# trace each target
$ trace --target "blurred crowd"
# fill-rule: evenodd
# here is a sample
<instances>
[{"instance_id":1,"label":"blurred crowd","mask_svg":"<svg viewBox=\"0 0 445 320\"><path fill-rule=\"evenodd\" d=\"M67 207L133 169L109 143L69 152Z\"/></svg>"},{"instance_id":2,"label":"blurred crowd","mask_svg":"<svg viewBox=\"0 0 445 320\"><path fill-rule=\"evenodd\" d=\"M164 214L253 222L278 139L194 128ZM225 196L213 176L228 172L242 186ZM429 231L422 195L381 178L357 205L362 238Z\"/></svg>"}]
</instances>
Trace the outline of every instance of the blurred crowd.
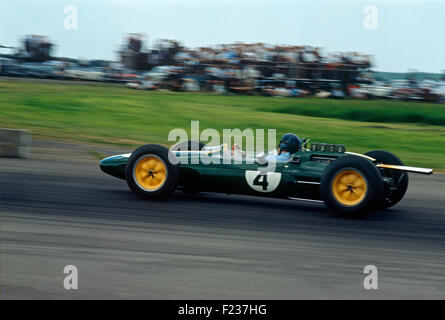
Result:
<instances>
[{"instance_id":1,"label":"blurred crowd","mask_svg":"<svg viewBox=\"0 0 445 320\"><path fill-rule=\"evenodd\" d=\"M389 98L409 100L420 100L443 101L444 82L417 83L413 81L376 82L370 71L372 67L371 56L356 52L337 52L329 53L318 47L293 45L271 45L263 43L240 43L224 44L190 49L173 40L161 40L156 42L152 49L145 49L141 34L129 34L119 52L121 61L83 61L65 58L50 58L52 44L43 36L29 36L25 38L23 47L16 56L3 56L0 60L0 75L8 76L116 82L125 83L129 88L149 90L163 89L179 91L197 91L214 92L222 94L258 94L267 96L296 97L312 96L338 98L352 97L357 98Z\"/></svg>"},{"instance_id":2,"label":"blurred crowd","mask_svg":"<svg viewBox=\"0 0 445 320\"><path fill-rule=\"evenodd\" d=\"M274 46L261 43L248 44L240 43L221 45L213 47L203 47L193 50L180 47L176 42L171 42L170 48L175 48L168 51L174 53L172 60L187 66L198 66L202 65L208 68L203 70L221 76L227 68L229 73L233 73L233 69L237 70L247 77L296 78L313 79L354 80L358 72L371 67L370 56L355 52L343 53L334 53L323 56L320 48L307 46Z\"/></svg>"},{"instance_id":3,"label":"blurred crowd","mask_svg":"<svg viewBox=\"0 0 445 320\"><path fill-rule=\"evenodd\" d=\"M164 87L171 89L202 90L223 93L242 93L249 94L259 90L262 94L269 95L300 96L314 93L334 82L341 84L341 90L346 91L348 85L363 81L362 76L371 66L371 56L355 52L323 54L321 48L306 46L287 46L269 45L262 43L248 44L244 43L224 44L214 46L191 49L181 46L177 41L169 40L162 40L147 54L148 67L152 70L144 74L145 78L144 85L145 89ZM134 46L135 40L130 37L128 49L137 52L133 48L142 46ZM138 87L135 83L132 87ZM164 74L163 78L160 73Z\"/></svg>"}]
</instances>

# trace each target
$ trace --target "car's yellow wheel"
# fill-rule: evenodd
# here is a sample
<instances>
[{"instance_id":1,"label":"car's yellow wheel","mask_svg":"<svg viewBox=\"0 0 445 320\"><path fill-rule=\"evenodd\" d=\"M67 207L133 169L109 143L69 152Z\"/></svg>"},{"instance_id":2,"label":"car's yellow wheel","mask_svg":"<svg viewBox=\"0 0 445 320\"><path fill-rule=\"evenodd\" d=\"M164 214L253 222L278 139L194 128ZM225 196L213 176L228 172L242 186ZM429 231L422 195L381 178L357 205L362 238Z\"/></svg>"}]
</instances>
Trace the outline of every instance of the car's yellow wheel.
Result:
<instances>
[{"instance_id":1,"label":"car's yellow wheel","mask_svg":"<svg viewBox=\"0 0 445 320\"><path fill-rule=\"evenodd\" d=\"M169 153L169 149L161 145L149 144L140 147L133 152L128 161L126 167L126 180L131 190L140 196L149 199L166 199L176 188L179 176L179 164L175 161L171 161L171 159L175 160L175 156Z\"/></svg>"},{"instance_id":2,"label":"car's yellow wheel","mask_svg":"<svg viewBox=\"0 0 445 320\"><path fill-rule=\"evenodd\" d=\"M337 213L347 217L362 217L375 208L383 196L384 186L382 178L379 169L369 160L358 156L348 155L339 158L329 164L326 168L322 176L320 183L320 194L326 205Z\"/></svg>"},{"instance_id":3,"label":"car's yellow wheel","mask_svg":"<svg viewBox=\"0 0 445 320\"><path fill-rule=\"evenodd\" d=\"M136 162L134 168L133 174L138 185L142 188L148 191L154 191L160 188L165 182L167 178L167 171L165 163L162 159L155 155L146 155L139 158Z\"/></svg>"},{"instance_id":4,"label":"car's yellow wheel","mask_svg":"<svg viewBox=\"0 0 445 320\"><path fill-rule=\"evenodd\" d=\"M360 203L365 198L367 190L367 184L366 180L360 172L353 170L344 170L346 171L339 172L334 178L331 186L333 195L337 201L346 206L354 206Z\"/></svg>"}]
</instances>

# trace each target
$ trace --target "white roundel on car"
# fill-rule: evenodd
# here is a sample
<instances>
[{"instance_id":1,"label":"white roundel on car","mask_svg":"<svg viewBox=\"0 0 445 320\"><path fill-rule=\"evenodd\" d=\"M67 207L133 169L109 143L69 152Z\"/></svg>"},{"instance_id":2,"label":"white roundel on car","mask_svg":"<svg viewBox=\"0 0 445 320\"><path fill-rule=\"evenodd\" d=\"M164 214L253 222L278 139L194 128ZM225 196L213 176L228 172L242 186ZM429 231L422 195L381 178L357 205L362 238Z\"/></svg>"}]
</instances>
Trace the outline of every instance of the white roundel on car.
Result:
<instances>
[{"instance_id":1,"label":"white roundel on car","mask_svg":"<svg viewBox=\"0 0 445 320\"><path fill-rule=\"evenodd\" d=\"M281 178L281 173L275 172L256 171L247 170L245 173L245 177L248 184L251 188L257 191L262 192L271 192L275 190L278 186L280 182Z\"/></svg>"}]
</instances>

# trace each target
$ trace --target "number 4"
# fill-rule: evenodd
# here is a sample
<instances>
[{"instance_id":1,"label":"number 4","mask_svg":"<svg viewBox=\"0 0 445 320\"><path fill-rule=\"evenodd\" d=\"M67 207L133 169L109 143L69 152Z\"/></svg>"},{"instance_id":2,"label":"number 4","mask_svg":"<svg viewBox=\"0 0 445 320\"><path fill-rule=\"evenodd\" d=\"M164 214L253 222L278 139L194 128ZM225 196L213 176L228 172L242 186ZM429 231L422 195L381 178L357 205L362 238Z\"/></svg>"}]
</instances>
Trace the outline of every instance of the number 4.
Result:
<instances>
[{"instance_id":1,"label":"number 4","mask_svg":"<svg viewBox=\"0 0 445 320\"><path fill-rule=\"evenodd\" d=\"M267 178L267 174L263 174L259 173L255 178L253 182L254 185L258 186L262 186L263 191L264 190L267 190L268 184Z\"/></svg>"}]
</instances>

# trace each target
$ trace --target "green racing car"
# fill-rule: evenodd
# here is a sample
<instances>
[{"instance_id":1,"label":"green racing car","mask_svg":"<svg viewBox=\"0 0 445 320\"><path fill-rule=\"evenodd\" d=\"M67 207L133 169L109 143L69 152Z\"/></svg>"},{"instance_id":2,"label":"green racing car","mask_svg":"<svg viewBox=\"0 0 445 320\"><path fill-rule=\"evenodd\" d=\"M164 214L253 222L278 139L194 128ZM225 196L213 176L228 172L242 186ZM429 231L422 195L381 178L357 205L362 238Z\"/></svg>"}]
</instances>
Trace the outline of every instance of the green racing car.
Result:
<instances>
[{"instance_id":1,"label":"green racing car","mask_svg":"<svg viewBox=\"0 0 445 320\"><path fill-rule=\"evenodd\" d=\"M249 157L235 147L229 148L227 144L210 147L201 143L188 141L180 143L169 149L159 144L149 144L139 147L130 154L124 154L108 157L100 161L100 168L107 174L125 180L132 191L141 197L154 200L167 199L177 188L188 192L211 192L324 202L327 207L346 217L362 217L372 210L392 207L402 199L408 187L408 172L424 174L432 174L432 169L405 166L398 157L387 151L377 150L361 154L346 151L345 146L337 144L313 143L308 148L308 140L299 138L295 135L289 134L282 137L275 156L260 154Z\"/></svg>"}]
</instances>

